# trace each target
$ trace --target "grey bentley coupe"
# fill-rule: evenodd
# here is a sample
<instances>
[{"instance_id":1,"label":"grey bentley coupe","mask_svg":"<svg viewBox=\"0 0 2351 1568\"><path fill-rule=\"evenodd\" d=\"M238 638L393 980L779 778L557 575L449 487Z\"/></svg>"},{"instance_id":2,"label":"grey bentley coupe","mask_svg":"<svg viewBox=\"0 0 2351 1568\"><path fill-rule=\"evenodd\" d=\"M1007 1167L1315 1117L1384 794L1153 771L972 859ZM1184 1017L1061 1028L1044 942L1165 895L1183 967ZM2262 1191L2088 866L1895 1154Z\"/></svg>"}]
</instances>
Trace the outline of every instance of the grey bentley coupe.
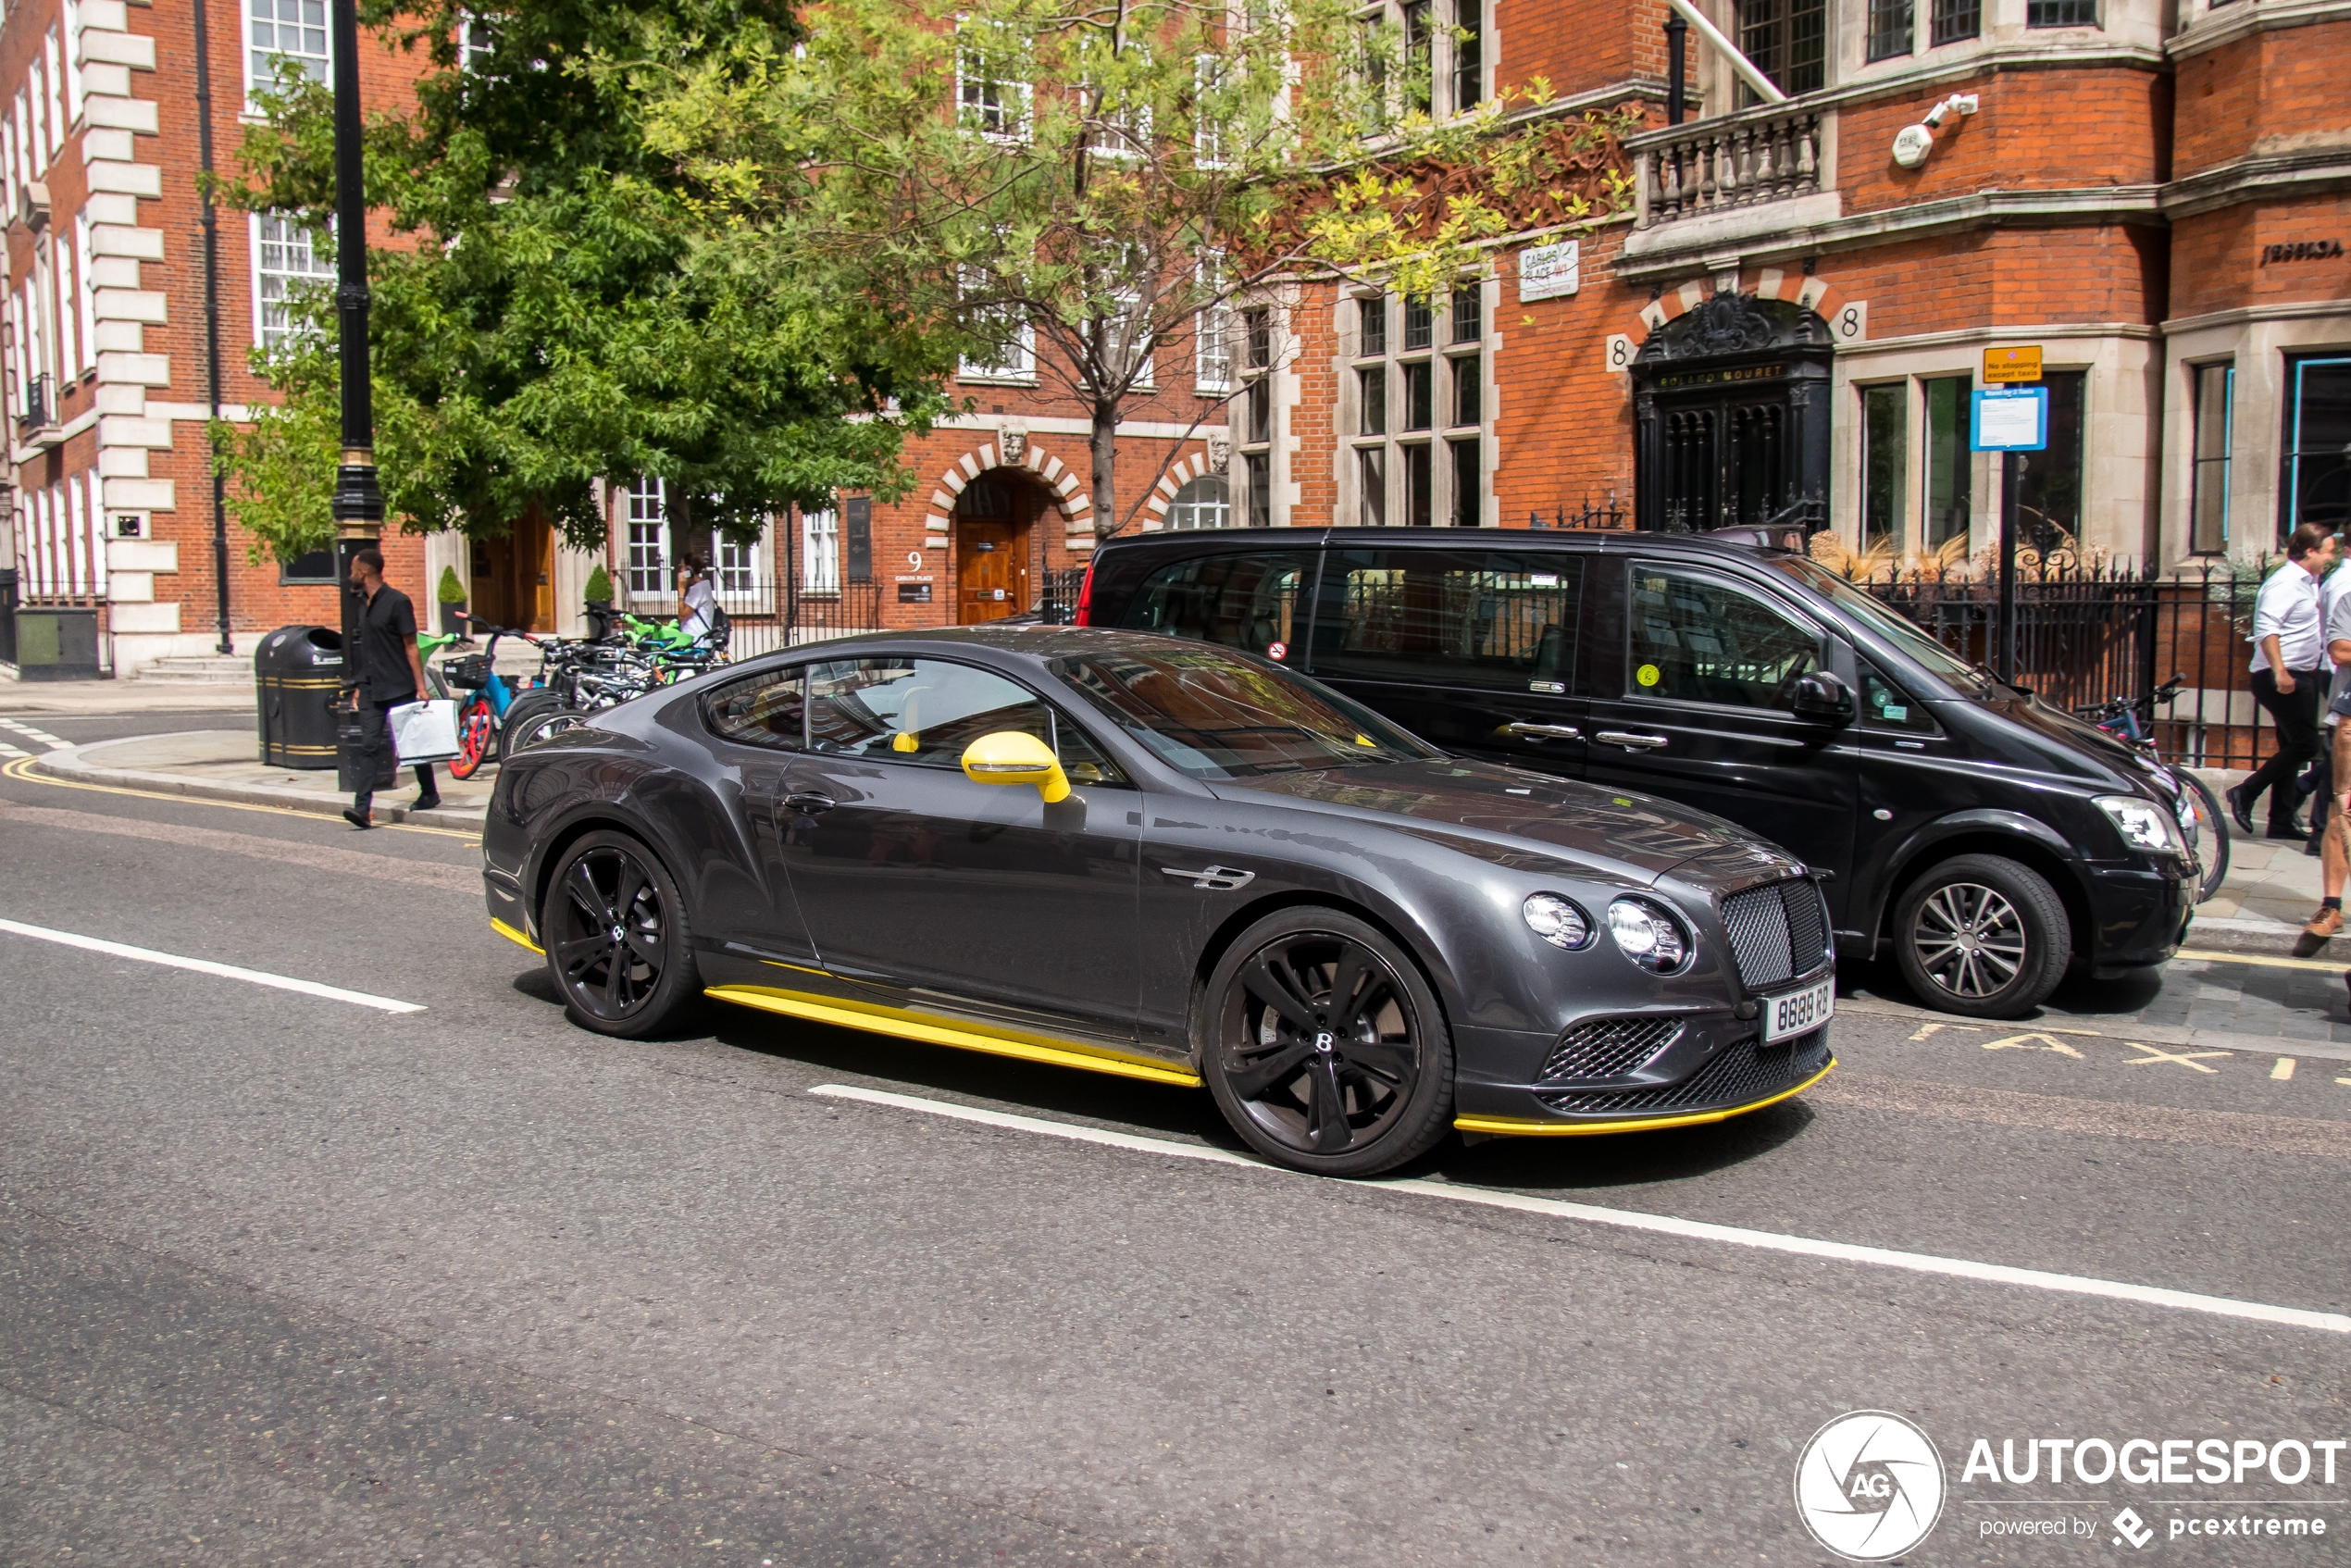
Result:
<instances>
[{"instance_id":1,"label":"grey bentley coupe","mask_svg":"<svg viewBox=\"0 0 2351 1568\"><path fill-rule=\"evenodd\" d=\"M1719 1120L1797 1094L1829 1070L1834 978L1826 904L1809 867L1724 821L1653 799L1447 755L1357 703L1272 662L1233 650L1114 630L1026 626L870 635L794 649L660 690L513 757L498 778L483 840L488 902L496 929L537 952L582 1027L631 1038L661 1029L698 995L791 1017L1209 1090L1239 1136L1268 1158L1309 1172L1366 1176L1411 1160L1446 1136L1606 1133Z\"/></svg>"}]
</instances>

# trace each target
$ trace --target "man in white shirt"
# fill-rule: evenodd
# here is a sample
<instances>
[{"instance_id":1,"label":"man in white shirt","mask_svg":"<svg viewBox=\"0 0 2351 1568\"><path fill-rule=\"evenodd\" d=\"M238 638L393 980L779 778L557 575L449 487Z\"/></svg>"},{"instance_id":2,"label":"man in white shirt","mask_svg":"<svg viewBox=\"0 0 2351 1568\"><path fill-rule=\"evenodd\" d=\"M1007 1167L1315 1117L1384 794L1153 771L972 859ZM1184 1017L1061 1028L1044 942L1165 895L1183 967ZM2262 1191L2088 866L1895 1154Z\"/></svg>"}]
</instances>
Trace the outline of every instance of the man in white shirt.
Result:
<instances>
[{"instance_id":1,"label":"man in white shirt","mask_svg":"<svg viewBox=\"0 0 2351 1568\"><path fill-rule=\"evenodd\" d=\"M2298 796L2312 803L2305 853L2322 856L2332 816L2333 738L2341 710L2334 702L2346 684L2346 657L2338 656L2340 641L2351 640L2351 631L2339 631L2337 627L2351 626L2344 619L2346 605L2351 605L2351 567L2339 564L2320 583L2321 626L2326 643L2329 697L2321 706L2321 731L2316 763L2296 785Z\"/></svg>"},{"instance_id":2,"label":"man in white shirt","mask_svg":"<svg viewBox=\"0 0 2351 1568\"><path fill-rule=\"evenodd\" d=\"M2295 819L2296 779L2319 753L2318 721L2331 671L2325 657L2320 583L2336 561L2335 537L2322 526L2307 523L2297 526L2287 543L2288 563L2265 580L2257 598L2253 629L2252 690L2258 703L2270 713L2278 730L2278 749L2253 775L2226 792L2230 811L2241 833L2253 834L2252 803L2266 790L2270 794L2268 838L2301 840L2307 832Z\"/></svg>"},{"instance_id":3,"label":"man in white shirt","mask_svg":"<svg viewBox=\"0 0 2351 1568\"><path fill-rule=\"evenodd\" d=\"M2328 655L2335 666L2325 720L2331 730L2325 743L2332 780L2324 800L2330 808L2323 827L2313 821L2314 842L2322 858L2322 902L2292 949L2295 957L2309 958L2344 929L2343 897L2346 881L2351 878L2351 818L2344 811L2344 791L2351 787L2351 726L2343 716L2351 707L2351 593L2339 594L2327 624ZM2351 578L2351 567L2333 573L2335 579Z\"/></svg>"}]
</instances>

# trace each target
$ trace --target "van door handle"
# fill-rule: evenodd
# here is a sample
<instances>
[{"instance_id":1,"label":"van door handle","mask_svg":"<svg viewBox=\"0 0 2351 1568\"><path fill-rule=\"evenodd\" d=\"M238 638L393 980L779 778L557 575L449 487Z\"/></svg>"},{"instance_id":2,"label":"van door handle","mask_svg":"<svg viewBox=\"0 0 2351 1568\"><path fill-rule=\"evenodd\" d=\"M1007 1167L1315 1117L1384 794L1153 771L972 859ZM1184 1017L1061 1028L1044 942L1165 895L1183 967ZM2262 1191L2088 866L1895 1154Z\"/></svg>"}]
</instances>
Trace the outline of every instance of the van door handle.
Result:
<instances>
[{"instance_id":1,"label":"van door handle","mask_svg":"<svg viewBox=\"0 0 2351 1568\"><path fill-rule=\"evenodd\" d=\"M1617 731L1599 731L1596 738L1603 743L1620 746L1629 750L1641 751L1663 747L1669 744L1669 736Z\"/></svg>"},{"instance_id":2,"label":"van door handle","mask_svg":"<svg viewBox=\"0 0 2351 1568\"><path fill-rule=\"evenodd\" d=\"M796 792L785 797L784 803L790 810L805 815L815 815L834 808L837 803L833 798L814 792Z\"/></svg>"},{"instance_id":3,"label":"van door handle","mask_svg":"<svg viewBox=\"0 0 2351 1568\"><path fill-rule=\"evenodd\" d=\"M1581 731L1574 726L1512 722L1503 726L1503 733L1534 740L1571 740L1583 739Z\"/></svg>"}]
</instances>

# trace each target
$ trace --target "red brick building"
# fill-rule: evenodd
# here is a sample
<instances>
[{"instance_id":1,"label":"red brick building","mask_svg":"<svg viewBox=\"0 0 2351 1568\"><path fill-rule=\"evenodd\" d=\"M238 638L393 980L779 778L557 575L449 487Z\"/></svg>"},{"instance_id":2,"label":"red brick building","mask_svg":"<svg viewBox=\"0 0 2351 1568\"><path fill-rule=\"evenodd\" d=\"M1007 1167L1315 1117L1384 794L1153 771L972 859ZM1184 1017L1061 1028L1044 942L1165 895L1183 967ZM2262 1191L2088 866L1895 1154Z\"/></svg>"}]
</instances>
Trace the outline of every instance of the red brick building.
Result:
<instances>
[{"instance_id":1,"label":"red brick building","mask_svg":"<svg viewBox=\"0 0 2351 1568\"><path fill-rule=\"evenodd\" d=\"M2052 397L2051 449L2029 460L2020 504L2038 536L2159 566L2270 551L2296 520L2351 524L2351 4L2296 0L1702 0L1701 10L1787 98L1761 103L1721 51L1690 34L1690 118L1668 127L1664 0L1380 0L1427 39L1440 114L1542 78L1551 101L1531 116L1635 106L1648 126L1624 143L1636 200L1591 232L1512 235L1451 294L1424 303L1321 283L1282 287L1158 351L1156 385L1122 427L1121 492L1150 494L1133 527L1425 522L1508 528L1583 516L1654 528L1801 520L1894 560L1984 551L1998 516L1994 463L1968 449L1968 404L1986 347L2039 344ZM223 617L241 654L261 629L336 616L313 563L252 565L231 531L224 579L204 432L216 332L224 417L263 393L244 367L281 291L327 266L302 237L260 217L218 215L216 288L206 289L193 10L104 0L27 0L0 24L0 164L6 167L6 367L15 494L6 546L24 603L88 613L96 662L116 672L218 646ZM1082 410L1046 392L1027 355L961 377L971 409L907 449L913 493L779 520L750 549L672 537L659 485L615 477L606 563L624 604L670 604L678 554L707 546L749 644L868 623L938 624L1021 610L1088 554L1096 531ZM572 630L594 565L525 520L505 541L388 539L393 576L423 595L449 566L488 619ZM324 0L213 0L206 16L213 156L225 164L243 132L246 86L277 53L324 70ZM415 63L369 47L367 94L397 95ZM1897 160L1897 138L1947 105L1923 160Z\"/></svg>"}]
</instances>

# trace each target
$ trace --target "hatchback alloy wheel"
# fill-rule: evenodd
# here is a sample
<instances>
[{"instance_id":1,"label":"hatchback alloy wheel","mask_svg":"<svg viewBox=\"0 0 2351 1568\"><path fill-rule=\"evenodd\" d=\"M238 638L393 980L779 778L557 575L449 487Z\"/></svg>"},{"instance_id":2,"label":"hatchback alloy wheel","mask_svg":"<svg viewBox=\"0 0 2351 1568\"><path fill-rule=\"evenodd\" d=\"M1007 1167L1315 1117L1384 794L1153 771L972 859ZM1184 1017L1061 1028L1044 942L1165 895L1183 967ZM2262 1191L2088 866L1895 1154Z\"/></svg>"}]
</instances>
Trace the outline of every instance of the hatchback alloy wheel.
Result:
<instances>
[{"instance_id":1,"label":"hatchback alloy wheel","mask_svg":"<svg viewBox=\"0 0 2351 1568\"><path fill-rule=\"evenodd\" d=\"M619 833L597 832L583 839L565 854L549 884L540 926L549 968L575 1018L600 1032L635 1037L659 1027L700 988L697 968L686 945L681 901L665 868L636 840Z\"/></svg>"},{"instance_id":2,"label":"hatchback alloy wheel","mask_svg":"<svg viewBox=\"0 0 2351 1568\"><path fill-rule=\"evenodd\" d=\"M2013 982L2025 958L2026 940L2016 909L1996 890L1976 883L1947 883L1934 891L1920 906L1911 938L1922 969L1944 989L1961 998L1981 999L1996 995Z\"/></svg>"},{"instance_id":3,"label":"hatchback alloy wheel","mask_svg":"<svg viewBox=\"0 0 2351 1568\"><path fill-rule=\"evenodd\" d=\"M1243 937L1218 969L1221 989L1211 1048L1212 1087L1236 1129L1262 1151L1292 1164L1340 1174L1367 1174L1411 1158L1441 1136L1447 1123L1430 1108L1449 1102L1449 1058L1433 999L1410 962L1378 933L1335 911L1300 910L1275 916ZM1267 924L1306 928L1266 930Z\"/></svg>"}]
</instances>

